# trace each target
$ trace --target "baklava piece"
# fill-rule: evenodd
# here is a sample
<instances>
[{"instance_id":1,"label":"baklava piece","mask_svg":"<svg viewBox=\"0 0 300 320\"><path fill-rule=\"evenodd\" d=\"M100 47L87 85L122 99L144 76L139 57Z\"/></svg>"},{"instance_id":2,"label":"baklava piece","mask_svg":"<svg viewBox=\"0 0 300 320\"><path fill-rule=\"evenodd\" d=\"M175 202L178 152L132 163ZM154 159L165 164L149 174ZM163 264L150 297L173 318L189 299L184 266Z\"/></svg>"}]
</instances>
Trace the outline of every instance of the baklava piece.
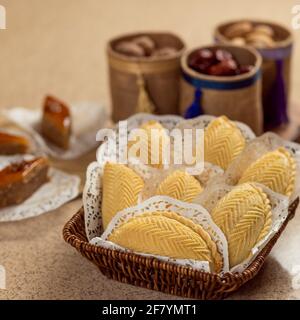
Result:
<instances>
[{"instance_id":1,"label":"baklava piece","mask_svg":"<svg viewBox=\"0 0 300 320\"><path fill-rule=\"evenodd\" d=\"M70 143L71 131L71 117L70 110L68 106L62 102L51 96L47 96L45 100L42 119L41 127L42 135L49 141L55 145L65 150L69 148Z\"/></svg>"},{"instance_id":2,"label":"baklava piece","mask_svg":"<svg viewBox=\"0 0 300 320\"><path fill-rule=\"evenodd\" d=\"M49 164L47 159L43 157L39 157L29 161L23 161L18 163L14 163L4 168L0 172L0 208L12 205L16 205L22 203L27 199L45 183L48 181L48 174Z\"/></svg>"}]
</instances>

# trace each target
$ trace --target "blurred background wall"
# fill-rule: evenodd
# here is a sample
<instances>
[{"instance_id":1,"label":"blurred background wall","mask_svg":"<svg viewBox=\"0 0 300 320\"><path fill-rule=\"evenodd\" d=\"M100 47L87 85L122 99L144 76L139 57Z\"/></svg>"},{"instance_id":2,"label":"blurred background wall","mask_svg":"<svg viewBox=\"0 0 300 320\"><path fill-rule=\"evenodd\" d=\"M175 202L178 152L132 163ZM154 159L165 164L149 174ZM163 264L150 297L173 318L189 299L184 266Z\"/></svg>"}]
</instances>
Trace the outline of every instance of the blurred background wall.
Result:
<instances>
[{"instance_id":1,"label":"blurred background wall","mask_svg":"<svg viewBox=\"0 0 300 320\"><path fill-rule=\"evenodd\" d=\"M231 0L222 1L212 0L128 0L124 1L118 0L0 0L0 4L5 6L7 18L7 30L0 30L0 107L20 105L27 107L39 107L45 93L51 93L67 101L88 100L108 103L109 99L105 47L108 39L121 33L139 30L170 30L178 34L185 40L188 47L211 43L214 26L220 22L236 18L257 18L273 20L291 27L292 15L291 11L293 6L300 3L294 0L253 0L249 1ZM300 30L294 30L295 46L293 65L292 100L300 101Z\"/></svg>"}]
</instances>

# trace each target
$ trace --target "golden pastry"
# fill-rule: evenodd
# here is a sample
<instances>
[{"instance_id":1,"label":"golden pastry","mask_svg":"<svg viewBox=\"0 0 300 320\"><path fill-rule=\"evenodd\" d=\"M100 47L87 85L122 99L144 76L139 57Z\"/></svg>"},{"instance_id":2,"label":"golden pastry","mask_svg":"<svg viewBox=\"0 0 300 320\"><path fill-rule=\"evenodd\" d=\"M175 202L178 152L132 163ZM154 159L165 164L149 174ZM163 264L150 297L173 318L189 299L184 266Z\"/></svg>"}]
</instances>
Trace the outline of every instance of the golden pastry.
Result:
<instances>
[{"instance_id":1,"label":"golden pastry","mask_svg":"<svg viewBox=\"0 0 300 320\"><path fill-rule=\"evenodd\" d=\"M180 259L191 259L203 261L208 261L214 272L220 272L223 263L222 257L218 251L215 243L207 232L200 225L196 224L191 220L181 216L173 212L148 212L139 216L133 217L115 229L108 239L109 240L125 248L138 252L149 254L153 254Z\"/></svg>"},{"instance_id":2,"label":"golden pastry","mask_svg":"<svg viewBox=\"0 0 300 320\"><path fill-rule=\"evenodd\" d=\"M162 181L159 186L156 193L158 195L163 195L167 196L183 201L188 202L192 202L197 195L202 192L202 188L198 180L184 171L177 170L175 171Z\"/></svg>"},{"instance_id":3,"label":"golden pastry","mask_svg":"<svg viewBox=\"0 0 300 320\"><path fill-rule=\"evenodd\" d=\"M242 152L245 146L245 140L241 132L238 127L225 116L221 116L212 121L205 130L204 135L204 157L205 161L217 165L225 170L231 162Z\"/></svg>"},{"instance_id":4,"label":"golden pastry","mask_svg":"<svg viewBox=\"0 0 300 320\"><path fill-rule=\"evenodd\" d=\"M128 152L129 156L135 156L140 158L143 163L159 169L163 168L163 152L164 148L169 147L169 137L160 123L154 120L150 120L138 128L145 131L145 136L140 137L139 135L133 136L132 140L128 142ZM139 147L136 153L132 154L132 150L136 143Z\"/></svg>"},{"instance_id":5,"label":"golden pastry","mask_svg":"<svg viewBox=\"0 0 300 320\"><path fill-rule=\"evenodd\" d=\"M266 186L276 192L289 196L293 193L295 186L296 164L295 160L291 154L282 146L274 151L267 153L250 165L244 172L242 176L239 181L239 184L247 182L255 182L260 183Z\"/></svg>"},{"instance_id":6,"label":"golden pastry","mask_svg":"<svg viewBox=\"0 0 300 320\"><path fill-rule=\"evenodd\" d=\"M235 187L217 203L211 214L214 221L220 228L226 236L228 243L228 245L230 268L242 262L251 255L251 249L269 233L271 227L272 219L271 207L267 195L255 185L248 183Z\"/></svg>"},{"instance_id":7,"label":"golden pastry","mask_svg":"<svg viewBox=\"0 0 300 320\"><path fill-rule=\"evenodd\" d=\"M110 163L106 163L104 167L102 186L103 185L102 211L103 227L106 228L109 223L116 213L128 207L136 205L138 201L138 197L144 185L142 178L137 175L133 170L121 164Z\"/></svg>"}]
</instances>

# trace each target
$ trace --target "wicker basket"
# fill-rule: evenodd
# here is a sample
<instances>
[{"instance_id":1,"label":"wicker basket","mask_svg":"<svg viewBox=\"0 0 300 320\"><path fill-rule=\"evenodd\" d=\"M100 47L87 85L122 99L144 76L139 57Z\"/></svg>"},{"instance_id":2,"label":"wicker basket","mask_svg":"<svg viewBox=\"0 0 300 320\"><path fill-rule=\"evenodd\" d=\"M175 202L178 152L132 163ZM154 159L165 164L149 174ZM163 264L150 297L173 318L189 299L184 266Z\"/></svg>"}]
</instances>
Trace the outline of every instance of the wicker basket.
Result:
<instances>
[{"instance_id":1,"label":"wicker basket","mask_svg":"<svg viewBox=\"0 0 300 320\"><path fill-rule=\"evenodd\" d=\"M100 270L105 275L109 278L125 283L184 297L200 299L204 300L211 299L222 299L236 291L244 284L255 277L263 265L266 258L288 223L293 218L299 202L299 197L290 205L288 217L279 230L251 264L243 273L227 273L222 276L204 272L166 262L162 262L154 258L140 256L133 253L126 253L89 244L85 235L84 216L83 209L80 209L65 226L63 230L63 236L66 241L74 247L85 257L94 263Z\"/></svg>"}]
</instances>

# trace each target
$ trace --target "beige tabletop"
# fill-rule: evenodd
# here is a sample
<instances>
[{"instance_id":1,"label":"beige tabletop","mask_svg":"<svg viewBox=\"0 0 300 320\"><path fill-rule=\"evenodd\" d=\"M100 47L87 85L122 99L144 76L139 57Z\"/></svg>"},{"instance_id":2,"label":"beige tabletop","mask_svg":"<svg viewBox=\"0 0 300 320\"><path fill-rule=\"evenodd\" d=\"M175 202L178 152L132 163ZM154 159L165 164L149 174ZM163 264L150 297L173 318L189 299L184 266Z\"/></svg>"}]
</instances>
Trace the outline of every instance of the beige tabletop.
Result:
<instances>
[{"instance_id":1,"label":"beige tabletop","mask_svg":"<svg viewBox=\"0 0 300 320\"><path fill-rule=\"evenodd\" d=\"M1 0L0 4L6 7L7 21L7 30L0 30L0 108L16 106L24 106L30 108L40 107L44 94L51 93L67 101L93 101L104 104L109 107L106 60L104 50L106 42L110 37L126 32L141 30L172 30L184 38L188 46L193 46L211 43L213 26L224 20L244 17L270 19L290 26L292 17L291 8L295 4L295 0L254 0L250 1L182 0L149 1L143 0L42 0ZM77 199L56 210L31 219L16 222L0 223L0 264L5 267L7 276L6 290L0 290L0 299L171 299L176 297L107 280L93 265L62 240L62 225L81 207L81 200ZM300 214L296 214L272 252L263 269L256 278L233 295L232 299L283 299L300 298ZM300 69L300 29L294 33L296 45L294 55L292 81L292 101L300 101L300 73L295 71ZM52 164L60 168L80 175L83 179L87 164L95 158L95 151L75 161L57 161Z\"/></svg>"}]
</instances>

